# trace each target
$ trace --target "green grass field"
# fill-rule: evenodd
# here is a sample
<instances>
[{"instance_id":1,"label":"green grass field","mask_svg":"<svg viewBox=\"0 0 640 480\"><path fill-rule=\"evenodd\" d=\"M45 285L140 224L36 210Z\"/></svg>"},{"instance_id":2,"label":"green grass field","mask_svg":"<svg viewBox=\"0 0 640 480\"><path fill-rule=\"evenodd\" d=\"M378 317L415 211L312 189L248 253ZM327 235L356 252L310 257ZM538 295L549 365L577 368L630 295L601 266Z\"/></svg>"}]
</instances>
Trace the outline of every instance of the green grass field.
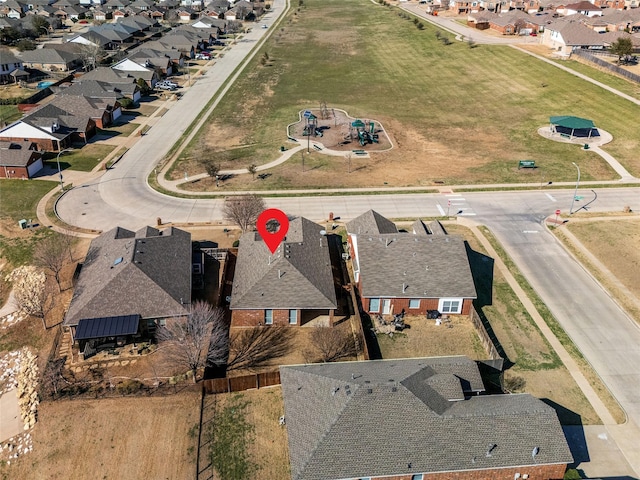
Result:
<instances>
[{"instance_id":1,"label":"green grass field","mask_svg":"<svg viewBox=\"0 0 640 480\"><path fill-rule=\"evenodd\" d=\"M575 172L566 166L575 160L580 162L585 180L617 178L599 156L575 146L550 142L537 135L536 129L548 123L549 116L566 114L590 118L600 127L614 135L614 142L604 147L634 174L640 175L640 132L630 119L638 116L638 107L602 89L509 47L481 45L471 49L466 43L455 42L446 46L436 38L436 28L428 24L421 31L410 21L400 17L398 9L380 6L361 0L346 3L335 0L309 0L299 10L292 10L214 112L210 124L201 134L216 140L233 134L241 145L260 145L249 150L250 156L236 159L235 168L264 163L276 157L277 148L285 139L285 126L296 119L299 109L319 106L321 102L347 110L352 116L378 119L391 129L399 145L389 156L411 155L412 161L422 161L425 168L432 168L429 153L413 154L421 148L408 149L412 142L438 146L438 154L450 165L457 162L465 167L462 172L449 173L445 165L437 176L449 183L521 182L523 177L511 167L516 159L533 158L545 168L545 177L556 181L571 180ZM263 66L260 61L266 51L270 60ZM191 152L187 149L182 158L190 158Z\"/></svg>"},{"instance_id":2,"label":"green grass field","mask_svg":"<svg viewBox=\"0 0 640 480\"><path fill-rule=\"evenodd\" d=\"M84 171L91 171L97 165L99 161L106 157L115 147L111 145L88 144L80 148L68 152L64 152L60 157L60 165L62 170L69 168L73 170ZM45 156L45 160L52 165L57 167L56 160L57 155L54 153L50 153Z\"/></svg>"}]
</instances>

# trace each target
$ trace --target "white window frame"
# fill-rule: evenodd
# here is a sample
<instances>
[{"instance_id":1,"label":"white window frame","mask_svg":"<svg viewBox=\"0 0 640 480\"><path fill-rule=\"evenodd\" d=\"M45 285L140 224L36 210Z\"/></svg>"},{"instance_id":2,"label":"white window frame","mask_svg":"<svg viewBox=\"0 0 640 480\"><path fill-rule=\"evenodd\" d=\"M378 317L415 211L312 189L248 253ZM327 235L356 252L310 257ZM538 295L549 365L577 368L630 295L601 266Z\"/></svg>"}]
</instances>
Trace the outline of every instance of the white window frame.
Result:
<instances>
[{"instance_id":1,"label":"white window frame","mask_svg":"<svg viewBox=\"0 0 640 480\"><path fill-rule=\"evenodd\" d=\"M271 309L265 309L264 312L264 319L265 325L272 325L273 323L273 310Z\"/></svg>"},{"instance_id":2,"label":"white window frame","mask_svg":"<svg viewBox=\"0 0 640 480\"><path fill-rule=\"evenodd\" d=\"M409 309L419 309L421 305L421 299L409 299ZM417 302L417 306L412 306L412 302Z\"/></svg>"},{"instance_id":3,"label":"white window frame","mask_svg":"<svg viewBox=\"0 0 640 480\"><path fill-rule=\"evenodd\" d=\"M298 311L295 309L289 309L289 323L290 325L294 325L298 323Z\"/></svg>"},{"instance_id":4,"label":"white window frame","mask_svg":"<svg viewBox=\"0 0 640 480\"><path fill-rule=\"evenodd\" d=\"M463 302L463 298L439 298L438 310L440 313L447 314L460 314L462 311ZM453 302L458 302L458 306L457 310L451 310L451 305L448 306L448 309L445 309L445 302L450 304Z\"/></svg>"},{"instance_id":5,"label":"white window frame","mask_svg":"<svg viewBox=\"0 0 640 480\"><path fill-rule=\"evenodd\" d=\"M381 299L379 298L370 298L369 301L369 311L373 313L378 313L380 312L381 304ZM372 308L372 304L373 302L377 302L377 307L375 310Z\"/></svg>"},{"instance_id":6,"label":"white window frame","mask_svg":"<svg viewBox=\"0 0 640 480\"><path fill-rule=\"evenodd\" d=\"M413 480L422 480L424 479L424 475L422 474L415 474L410 478Z\"/></svg>"}]
</instances>

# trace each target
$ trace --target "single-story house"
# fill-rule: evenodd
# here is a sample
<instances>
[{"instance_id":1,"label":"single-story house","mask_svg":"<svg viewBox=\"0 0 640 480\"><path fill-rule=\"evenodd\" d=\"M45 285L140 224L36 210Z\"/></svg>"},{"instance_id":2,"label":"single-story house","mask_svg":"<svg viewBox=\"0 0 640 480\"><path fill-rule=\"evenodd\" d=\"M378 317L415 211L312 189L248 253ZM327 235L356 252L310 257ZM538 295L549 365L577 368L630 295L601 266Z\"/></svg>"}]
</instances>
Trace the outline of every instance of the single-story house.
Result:
<instances>
[{"instance_id":1,"label":"single-story house","mask_svg":"<svg viewBox=\"0 0 640 480\"><path fill-rule=\"evenodd\" d=\"M8 49L2 48L0 51L0 83L7 83L15 81L12 76L11 78L11 73L17 70L22 70L24 67L22 60L18 58Z\"/></svg>"},{"instance_id":2,"label":"single-story house","mask_svg":"<svg viewBox=\"0 0 640 480\"><path fill-rule=\"evenodd\" d=\"M603 9L586 0L575 3L562 5L557 5L556 12L562 15L567 16L578 14L584 15L590 17L592 16L603 15Z\"/></svg>"},{"instance_id":3,"label":"single-story house","mask_svg":"<svg viewBox=\"0 0 640 480\"><path fill-rule=\"evenodd\" d=\"M117 227L102 234L92 241L74 289L74 293L63 324L71 332L72 340L86 357L100 349L118 346L144 338L152 338L158 325L163 325L167 318L183 316L189 313L191 298L191 258L192 252L191 237L189 233L173 227L163 231L148 226L136 232Z\"/></svg>"},{"instance_id":4,"label":"single-story house","mask_svg":"<svg viewBox=\"0 0 640 480\"><path fill-rule=\"evenodd\" d=\"M37 150L37 144L33 142L23 141L8 142L0 141L0 178L10 178L27 179L31 178L39 171L43 168L42 153Z\"/></svg>"},{"instance_id":5,"label":"single-story house","mask_svg":"<svg viewBox=\"0 0 640 480\"><path fill-rule=\"evenodd\" d=\"M288 233L274 254L270 252L258 232L246 232L240 239L230 305L232 313L231 326L284 325L303 325L315 318L326 317L330 325L337 307L336 292L327 236L323 234L323 227L303 217L299 217L290 221Z\"/></svg>"},{"instance_id":6,"label":"single-story house","mask_svg":"<svg viewBox=\"0 0 640 480\"><path fill-rule=\"evenodd\" d=\"M470 315L473 301L477 296L463 237L455 235L445 235L441 226L428 228L419 220L413 227L413 233L398 232L393 223L376 212L369 211L346 224L350 254L352 259L355 280L361 299L363 310L371 314L387 315L405 313L420 316L433 309L443 314Z\"/></svg>"},{"instance_id":7,"label":"single-story house","mask_svg":"<svg viewBox=\"0 0 640 480\"><path fill-rule=\"evenodd\" d=\"M342 480L347 479L402 480L503 480L526 479L539 480L562 479L568 465L573 459L555 410L540 400L528 394L502 395L478 395L485 391L477 364L464 356L454 356L281 366L280 371L284 408L284 422L287 431L292 480Z\"/></svg>"},{"instance_id":8,"label":"single-story house","mask_svg":"<svg viewBox=\"0 0 640 480\"><path fill-rule=\"evenodd\" d=\"M82 66L82 55L79 53L51 48L40 48L42 49L28 50L21 53L22 60L25 66L29 68L55 72L58 71L68 71L73 70L78 67Z\"/></svg>"}]
</instances>

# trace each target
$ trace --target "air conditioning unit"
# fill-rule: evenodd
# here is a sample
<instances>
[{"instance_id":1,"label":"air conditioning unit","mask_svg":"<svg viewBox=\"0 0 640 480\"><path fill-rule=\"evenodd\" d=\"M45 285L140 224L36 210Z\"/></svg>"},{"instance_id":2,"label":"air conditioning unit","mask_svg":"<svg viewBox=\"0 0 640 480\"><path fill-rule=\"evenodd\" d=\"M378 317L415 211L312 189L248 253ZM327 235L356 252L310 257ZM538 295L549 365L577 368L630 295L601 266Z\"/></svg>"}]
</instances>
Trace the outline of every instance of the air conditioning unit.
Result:
<instances>
[{"instance_id":1,"label":"air conditioning unit","mask_svg":"<svg viewBox=\"0 0 640 480\"><path fill-rule=\"evenodd\" d=\"M342 259L345 260L345 261L350 259L350 257L348 253L342 253Z\"/></svg>"}]
</instances>

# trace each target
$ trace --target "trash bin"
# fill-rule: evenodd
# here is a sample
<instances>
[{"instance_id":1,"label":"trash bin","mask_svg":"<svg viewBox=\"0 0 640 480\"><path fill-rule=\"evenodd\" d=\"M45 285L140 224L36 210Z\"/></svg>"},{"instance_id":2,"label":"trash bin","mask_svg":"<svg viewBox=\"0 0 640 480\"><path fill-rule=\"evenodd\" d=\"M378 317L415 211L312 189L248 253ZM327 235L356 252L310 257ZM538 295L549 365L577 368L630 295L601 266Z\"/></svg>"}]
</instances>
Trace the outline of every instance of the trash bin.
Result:
<instances>
[{"instance_id":1,"label":"trash bin","mask_svg":"<svg viewBox=\"0 0 640 480\"><path fill-rule=\"evenodd\" d=\"M281 153L282 152L286 151L286 147L285 146L281 146L280 149Z\"/></svg>"},{"instance_id":2,"label":"trash bin","mask_svg":"<svg viewBox=\"0 0 640 480\"><path fill-rule=\"evenodd\" d=\"M584 144L584 147L582 147L586 150L588 150L590 148L588 144Z\"/></svg>"}]
</instances>

